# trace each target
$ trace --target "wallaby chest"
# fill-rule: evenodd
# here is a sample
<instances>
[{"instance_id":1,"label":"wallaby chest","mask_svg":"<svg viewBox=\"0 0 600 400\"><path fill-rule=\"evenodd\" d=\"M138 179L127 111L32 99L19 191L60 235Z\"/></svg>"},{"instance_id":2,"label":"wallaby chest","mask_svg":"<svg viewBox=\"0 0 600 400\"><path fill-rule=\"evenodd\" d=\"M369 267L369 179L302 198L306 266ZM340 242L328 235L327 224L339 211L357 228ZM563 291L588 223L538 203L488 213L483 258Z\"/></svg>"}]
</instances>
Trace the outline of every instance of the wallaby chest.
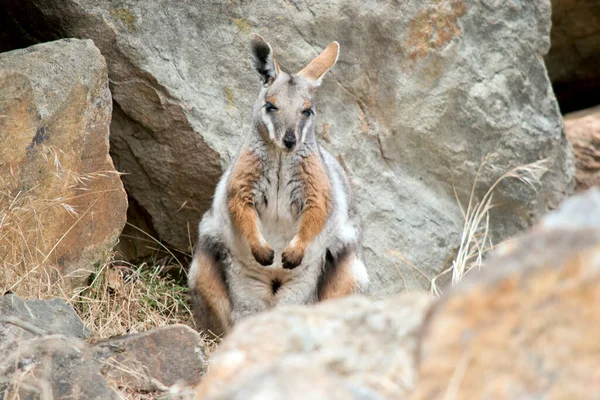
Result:
<instances>
[{"instance_id":1,"label":"wallaby chest","mask_svg":"<svg viewBox=\"0 0 600 400\"><path fill-rule=\"evenodd\" d=\"M255 207L262 226L265 238L273 247L275 251L282 250L297 232L299 219L302 209L302 184L298 170L298 159L292 155L282 154L280 156L264 164L263 174L257 185L257 193L255 201Z\"/></svg>"}]
</instances>

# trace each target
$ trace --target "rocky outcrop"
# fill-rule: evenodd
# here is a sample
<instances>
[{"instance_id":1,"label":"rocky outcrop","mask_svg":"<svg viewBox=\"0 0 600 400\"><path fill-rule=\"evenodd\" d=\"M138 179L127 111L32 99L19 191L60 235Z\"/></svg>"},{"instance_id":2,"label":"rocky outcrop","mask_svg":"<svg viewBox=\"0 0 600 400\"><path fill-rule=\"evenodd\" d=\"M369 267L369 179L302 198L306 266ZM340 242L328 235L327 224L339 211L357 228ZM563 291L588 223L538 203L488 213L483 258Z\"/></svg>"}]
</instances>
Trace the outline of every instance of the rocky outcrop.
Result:
<instances>
[{"instance_id":1,"label":"rocky outcrop","mask_svg":"<svg viewBox=\"0 0 600 400\"><path fill-rule=\"evenodd\" d=\"M34 333L47 335L54 334L84 339L89 336L89 332L70 305L61 299L43 300L32 300L26 301L15 295L10 294L0 297L0 321L13 321L17 320L25 323L29 330L24 331L8 323L0 326L0 344L5 347L15 347L22 336L33 337Z\"/></svg>"},{"instance_id":2,"label":"rocky outcrop","mask_svg":"<svg viewBox=\"0 0 600 400\"><path fill-rule=\"evenodd\" d=\"M9 350L0 363L0 393L4 398L35 399L43 399L118 400L122 398L108 384L102 377L97 366L91 358L85 355L85 342L78 339L70 338L59 335L53 335L21 341L17 349L9 349L3 348L4 351Z\"/></svg>"},{"instance_id":3,"label":"rocky outcrop","mask_svg":"<svg viewBox=\"0 0 600 400\"><path fill-rule=\"evenodd\" d=\"M21 30L42 41L64 36L92 38L107 60L115 105L112 127L113 155L129 193L150 216L160 238L180 248L188 247L202 213L207 209L219 175L232 158L250 127L250 111L258 83L247 62L249 32L259 32L271 42L284 70L297 71L333 39L341 43L341 57L318 93L319 133L325 146L344 164L355 187L365 227L365 252L375 293L386 294L430 285L411 263L430 278L450 265L460 240L463 217L454 194L455 187L462 202L467 200L481 159L488 154L495 169L486 169L479 177L481 191L493 183L501 171L548 157L548 170L536 191L517 181L507 181L497 188L490 227L495 243L529 226L541 212L554 207L572 185L572 157L541 56L549 49L550 2L542 0L515 3L450 0L428 3L415 0L391 4L350 1L297 3L252 1L221 4L198 2L130 2L122 4L84 0L4 0ZM388 254L388 249L400 251L407 262Z\"/></svg>"},{"instance_id":4,"label":"rocky outcrop","mask_svg":"<svg viewBox=\"0 0 600 400\"><path fill-rule=\"evenodd\" d=\"M579 191L585 190L593 186L600 186L600 106L564 115L564 124L567 135L573 146L575 158L576 172L576 190Z\"/></svg>"},{"instance_id":5,"label":"rocky outcrop","mask_svg":"<svg viewBox=\"0 0 600 400\"><path fill-rule=\"evenodd\" d=\"M451 398L468 399L499 398L590 398L600 387L594 365L600 365L600 353L596 350L600 313L596 305L600 298L600 191L594 190L564 203L559 212L548 217L527 236L503 246L480 274L473 274L435 304L425 323L419 349L419 388L411 399L441 398L451 392Z\"/></svg>"},{"instance_id":6,"label":"rocky outcrop","mask_svg":"<svg viewBox=\"0 0 600 400\"><path fill-rule=\"evenodd\" d=\"M184 386L196 386L207 365L204 349L201 345L202 341L196 331L186 325L171 325L157 328L147 332L117 337L94 344L93 349L94 359L100 363L103 374L119 386L145 392L160 391L177 384Z\"/></svg>"},{"instance_id":7,"label":"rocky outcrop","mask_svg":"<svg viewBox=\"0 0 600 400\"><path fill-rule=\"evenodd\" d=\"M88 333L70 305L59 299L45 300L24 300L15 295L0 296L0 398L42 399L53 398L58 399L69 398L85 400L90 399L120 399L122 394L129 396L145 393L172 399L192 399L191 387L198 383L207 366L205 351L206 345L198 333L189 327L182 325L163 326L146 332L116 337L91 344L86 341Z\"/></svg>"},{"instance_id":8,"label":"rocky outcrop","mask_svg":"<svg viewBox=\"0 0 600 400\"><path fill-rule=\"evenodd\" d=\"M62 399L66 398L79 399L120 399L119 395L113 390L103 378L93 358L86 354L87 344L82 340L88 334L81 321L70 306L60 299L26 301L14 295L0 296L0 397L4 399Z\"/></svg>"},{"instance_id":9,"label":"rocky outcrop","mask_svg":"<svg viewBox=\"0 0 600 400\"><path fill-rule=\"evenodd\" d=\"M8 218L3 221L0 243L0 259L6 262L11 253L16 252L21 259L14 261L35 265L50 265L59 269L62 274L80 282L115 244L125 223L127 203L125 191L109 155L109 129L112 107L105 60L91 40L70 39L37 45L26 49L0 54L0 177L0 192L14 203Z\"/></svg>"},{"instance_id":10,"label":"rocky outcrop","mask_svg":"<svg viewBox=\"0 0 600 400\"><path fill-rule=\"evenodd\" d=\"M333 301L310 307L284 307L245 320L233 329L212 355L211 367L197 391L197 399L224 400L238 399L285 398L309 394L306 398L326 398L333 387L340 387L343 399L426 399L589 398L600 389L595 366L600 365L597 341L600 313L596 306L600 300L600 190L594 189L564 202L558 211L547 216L527 234L501 244L481 271L471 271L467 277L436 300L425 294L402 294L384 301L355 297Z\"/></svg>"},{"instance_id":11,"label":"rocky outcrop","mask_svg":"<svg viewBox=\"0 0 600 400\"><path fill-rule=\"evenodd\" d=\"M599 103L598 93L600 89L600 3L592 0L552 0L552 15L551 48L545 59L549 75L554 85L555 92L560 103L563 113L569 112L593 106Z\"/></svg>"},{"instance_id":12,"label":"rocky outcrop","mask_svg":"<svg viewBox=\"0 0 600 400\"><path fill-rule=\"evenodd\" d=\"M298 357L293 358L289 357L274 365L262 369L246 377L242 385L238 384L214 397L209 397L210 400L254 400L273 399L302 400L306 399L317 400L380 400L384 398L373 391L354 383L348 379L343 379L330 373L319 365L315 366L311 362ZM208 399L200 394L195 399Z\"/></svg>"},{"instance_id":13,"label":"rocky outcrop","mask_svg":"<svg viewBox=\"0 0 600 400\"><path fill-rule=\"evenodd\" d=\"M383 301L377 301L363 297L352 297L309 307L288 307L261 315L238 324L211 356L210 367L198 390L197 399L259 399L268 390L272 390L276 398L285 398L296 391L296 398L326 398L333 387L339 386L342 390L339 398L380 398L381 394L387 398L402 398L415 384L416 377L413 353L415 348L417 335L424 313L433 298L425 293L407 294ZM370 394L374 397L359 397L360 393ZM267 382L263 388L257 382Z\"/></svg>"}]
</instances>

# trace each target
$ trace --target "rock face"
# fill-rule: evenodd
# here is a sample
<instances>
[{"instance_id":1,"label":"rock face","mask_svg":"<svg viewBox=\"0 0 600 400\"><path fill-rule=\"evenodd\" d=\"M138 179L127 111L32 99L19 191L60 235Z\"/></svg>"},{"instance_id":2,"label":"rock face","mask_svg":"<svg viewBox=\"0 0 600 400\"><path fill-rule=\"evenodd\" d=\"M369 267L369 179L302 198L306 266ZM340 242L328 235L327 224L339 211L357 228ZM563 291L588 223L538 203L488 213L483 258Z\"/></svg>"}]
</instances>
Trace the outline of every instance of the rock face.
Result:
<instances>
[{"instance_id":1,"label":"rock face","mask_svg":"<svg viewBox=\"0 0 600 400\"><path fill-rule=\"evenodd\" d=\"M416 293L403 295L383 301L376 301L359 296L333 301L310 307L288 307L251 318L239 323L211 356L210 367L197 392L197 399L263 399L262 394L269 393L276 398L286 398L294 392L297 397L290 398L329 398L333 386L342 388L339 398L360 399L402 398L414 384L416 379L413 353L415 349L416 337L424 312L433 298L425 294Z\"/></svg>"},{"instance_id":2,"label":"rock face","mask_svg":"<svg viewBox=\"0 0 600 400\"><path fill-rule=\"evenodd\" d=\"M4 0L22 30L42 41L64 36L92 38L107 60L115 105L112 127L112 151L129 193L151 217L160 238L180 248L188 247L199 219L208 206L217 180L249 130L251 105L257 93L258 80L248 64L248 34L258 32L270 41L284 70L296 72L332 40L341 42L341 57L317 94L318 132L325 146L343 163L356 190L365 228L365 252L375 294L387 294L430 285L427 279L399 259L387 253L388 248L397 251L431 278L449 265L459 243L463 218L454 195L453 185L464 203L468 197L481 159L489 153L496 170L488 169L479 177L482 190L493 183L501 171L548 157L548 169L537 192L517 181L508 181L497 187L491 225L495 242L529 226L539 214L554 206L572 187L572 157L542 59L549 47L550 1L542 0L520 2L447 0L425 3L413 0L392 4L352 1L292 3L251 1L219 4L209 2L56 0Z\"/></svg>"},{"instance_id":3,"label":"rock face","mask_svg":"<svg viewBox=\"0 0 600 400\"><path fill-rule=\"evenodd\" d=\"M0 379L0 394L7 398L32 399L72 399L117 400L121 398L107 383L102 377L97 366L91 358L81 354L87 345L82 340L56 335L50 335L21 342L18 350L13 349L0 363L0 377L13 377L13 381Z\"/></svg>"},{"instance_id":4,"label":"rock face","mask_svg":"<svg viewBox=\"0 0 600 400\"><path fill-rule=\"evenodd\" d=\"M600 90L600 28L600 3L593 0L552 0L552 15L551 48L545 59L549 75L553 83L556 94L564 113L593 106L599 103L598 94Z\"/></svg>"},{"instance_id":5,"label":"rock face","mask_svg":"<svg viewBox=\"0 0 600 400\"><path fill-rule=\"evenodd\" d=\"M278 399L299 400L307 399L316 400L378 400L383 398L374 392L358 385L349 380L340 379L319 366L315 366L300 357L287 358L281 362L247 377L243 385L236 385L232 388L214 397L210 397L210 400L274 400ZM199 395L196 399L206 399L206 397Z\"/></svg>"},{"instance_id":6,"label":"rock face","mask_svg":"<svg viewBox=\"0 0 600 400\"><path fill-rule=\"evenodd\" d=\"M490 260L480 271L474 271L438 299L417 293L402 294L384 301L375 301L360 297L347 298L309 307L283 307L249 318L238 325L213 354L211 366L197 392L196 399L211 400L298 398L333 398L333 387L340 387L341 398L358 399L531 399L535 398L568 399L594 398L600 388L597 367L600 363L597 340L600 312L597 305L600 300L600 190L594 188L563 203L557 211L547 216L527 234L499 246Z\"/></svg>"},{"instance_id":7,"label":"rock face","mask_svg":"<svg viewBox=\"0 0 600 400\"><path fill-rule=\"evenodd\" d=\"M596 366L600 364L600 354L597 349L598 327L600 323L600 311L596 305L600 299L600 191L593 190L577 198L568 200L558 212L548 217L527 236L501 248L480 274L474 274L463 281L434 306L424 325L419 351L419 389L410 399L441 398L451 393L451 398L467 399L498 398L592 398L600 387Z\"/></svg>"},{"instance_id":8,"label":"rock face","mask_svg":"<svg viewBox=\"0 0 600 400\"><path fill-rule=\"evenodd\" d=\"M90 344L83 340L89 334L71 306L59 299L26 301L15 295L0 296L0 399L20 399L118 399L122 397L111 386L130 394L150 393L154 396L162 393L172 399L190 399L194 396L191 387L198 383L207 366L205 351L201 336L190 327L182 325L165 326L141 333L121 336Z\"/></svg>"},{"instance_id":9,"label":"rock face","mask_svg":"<svg viewBox=\"0 0 600 400\"><path fill-rule=\"evenodd\" d=\"M28 197L32 201L23 205L23 217L7 223L3 226L4 233L0 242L0 259L6 260L15 242L27 244L29 253L40 254L23 260L32 264L48 262L73 278L85 277L114 245L125 223L127 201L123 186L109 156L109 126L111 118L112 105L108 84L106 63L91 40L63 40L0 54L0 174L0 191L13 197Z\"/></svg>"},{"instance_id":10,"label":"rock face","mask_svg":"<svg viewBox=\"0 0 600 400\"><path fill-rule=\"evenodd\" d=\"M190 327L183 325L172 325L154 329L147 332L123 336L96 343L93 347L94 358L100 363L104 375L108 377L120 387L124 387L146 392L162 390L177 383L189 386L198 384L201 376L205 371L207 365L204 350L200 345L201 341L200 335Z\"/></svg>"},{"instance_id":11,"label":"rock face","mask_svg":"<svg viewBox=\"0 0 600 400\"><path fill-rule=\"evenodd\" d=\"M568 114L564 116L564 123L566 133L573 146L575 158L576 172L576 190L580 191L585 190L593 186L600 186L600 105L593 108Z\"/></svg>"},{"instance_id":12,"label":"rock face","mask_svg":"<svg viewBox=\"0 0 600 400\"><path fill-rule=\"evenodd\" d=\"M22 399L119 399L117 393L113 391L103 378L93 358L86 354L87 344L81 339L86 337L87 333L81 321L70 306L60 299L25 301L15 295L0 296L0 398L7 399L17 398Z\"/></svg>"},{"instance_id":13,"label":"rock face","mask_svg":"<svg viewBox=\"0 0 600 400\"><path fill-rule=\"evenodd\" d=\"M46 334L56 334L83 339L87 338L89 333L71 306L61 299L43 300L32 300L26 301L15 295L5 295L0 298L0 318L11 320L11 319L16 318L26 322L33 329ZM11 346L16 344L20 336L15 334L15 328L9 324L0 325L0 343L4 346Z\"/></svg>"}]
</instances>

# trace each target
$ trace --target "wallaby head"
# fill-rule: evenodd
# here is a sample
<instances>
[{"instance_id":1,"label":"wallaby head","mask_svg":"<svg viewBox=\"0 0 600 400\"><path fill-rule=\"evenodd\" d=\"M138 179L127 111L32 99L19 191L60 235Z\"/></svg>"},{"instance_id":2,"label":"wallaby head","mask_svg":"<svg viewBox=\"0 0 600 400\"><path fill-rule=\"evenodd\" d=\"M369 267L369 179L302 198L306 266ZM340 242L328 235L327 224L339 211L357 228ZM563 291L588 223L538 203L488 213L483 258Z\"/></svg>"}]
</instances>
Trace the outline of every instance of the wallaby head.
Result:
<instances>
[{"instance_id":1,"label":"wallaby head","mask_svg":"<svg viewBox=\"0 0 600 400\"><path fill-rule=\"evenodd\" d=\"M322 78L336 62L339 54L339 45L336 41L329 44L325 50L304 68L296 74L290 74L281 70L275 59L271 46L261 36L254 34L251 41L252 59L253 67L260 77L262 85L253 110L253 122L258 131L265 140L284 151L291 152L300 147L305 141L314 139L315 113L313 98L314 92L320 85Z\"/></svg>"}]
</instances>

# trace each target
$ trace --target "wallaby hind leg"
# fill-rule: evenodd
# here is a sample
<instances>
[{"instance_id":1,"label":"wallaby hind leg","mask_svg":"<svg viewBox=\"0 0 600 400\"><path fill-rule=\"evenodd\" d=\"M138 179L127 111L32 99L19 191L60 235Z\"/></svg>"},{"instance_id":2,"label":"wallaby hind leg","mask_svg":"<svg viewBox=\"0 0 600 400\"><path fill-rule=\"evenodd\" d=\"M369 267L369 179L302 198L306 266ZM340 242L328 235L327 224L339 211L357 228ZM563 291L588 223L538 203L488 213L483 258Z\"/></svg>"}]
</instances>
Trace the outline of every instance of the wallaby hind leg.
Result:
<instances>
[{"instance_id":1,"label":"wallaby hind leg","mask_svg":"<svg viewBox=\"0 0 600 400\"><path fill-rule=\"evenodd\" d=\"M357 293L363 293L368 283L368 278L366 268L364 264L352 246L347 246L334 254L328 249L326 255L325 264L317 286L317 301L322 301L346 296Z\"/></svg>"},{"instance_id":2,"label":"wallaby hind leg","mask_svg":"<svg viewBox=\"0 0 600 400\"><path fill-rule=\"evenodd\" d=\"M192 308L196 324L199 330L218 336L225 334L231 326L231 305L227 288L220 263L219 257L209 251L209 249L204 248L201 243L195 254L190 270L190 280L189 284L192 303Z\"/></svg>"}]
</instances>

